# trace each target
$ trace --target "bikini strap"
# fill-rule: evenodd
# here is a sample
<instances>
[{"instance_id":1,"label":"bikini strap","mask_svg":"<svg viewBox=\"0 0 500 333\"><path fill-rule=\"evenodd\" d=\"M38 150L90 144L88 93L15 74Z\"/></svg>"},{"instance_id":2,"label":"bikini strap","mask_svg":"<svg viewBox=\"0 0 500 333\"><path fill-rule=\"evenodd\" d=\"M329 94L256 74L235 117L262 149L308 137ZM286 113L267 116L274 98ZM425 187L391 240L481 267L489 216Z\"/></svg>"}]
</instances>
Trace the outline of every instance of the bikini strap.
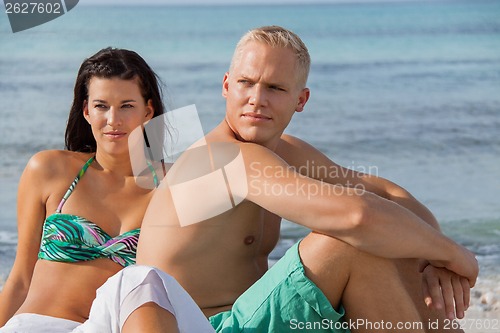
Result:
<instances>
[{"instance_id":1,"label":"bikini strap","mask_svg":"<svg viewBox=\"0 0 500 333\"><path fill-rule=\"evenodd\" d=\"M96 156L93 156L89 158L89 159L82 168L77 175L63 197L56 210L56 213L61 213L62 209L62 208L64 204L72 193L80 179L81 179L90 165L94 160Z\"/></svg>"},{"instance_id":2,"label":"bikini strap","mask_svg":"<svg viewBox=\"0 0 500 333\"><path fill-rule=\"evenodd\" d=\"M148 161L146 161L149 169L151 172L153 177L153 181L156 188L159 186L160 182L159 182L157 174L154 168L150 162Z\"/></svg>"},{"instance_id":3,"label":"bikini strap","mask_svg":"<svg viewBox=\"0 0 500 333\"><path fill-rule=\"evenodd\" d=\"M92 162L95 160L95 156L93 156L89 158L89 159L82 168L75 178L72 183L63 197L56 210L56 213L60 213L62 212L62 208L63 206L74 190L79 181L83 176ZM147 163L148 167L152 173L155 187L158 187L160 183L158 179L157 173L152 165L148 160Z\"/></svg>"}]
</instances>

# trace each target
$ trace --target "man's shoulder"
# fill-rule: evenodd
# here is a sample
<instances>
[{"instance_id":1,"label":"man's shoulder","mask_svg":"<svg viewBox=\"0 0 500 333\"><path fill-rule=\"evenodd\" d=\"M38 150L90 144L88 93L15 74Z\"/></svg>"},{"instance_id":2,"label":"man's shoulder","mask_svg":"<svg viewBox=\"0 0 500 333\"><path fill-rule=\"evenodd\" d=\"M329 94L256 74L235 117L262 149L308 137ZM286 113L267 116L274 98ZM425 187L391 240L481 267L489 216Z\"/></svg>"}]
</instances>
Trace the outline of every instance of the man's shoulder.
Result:
<instances>
[{"instance_id":1,"label":"man's shoulder","mask_svg":"<svg viewBox=\"0 0 500 333\"><path fill-rule=\"evenodd\" d=\"M318 151L314 147L305 141L297 137L287 134L283 134L280 139L280 141L276 149L276 154L282 158L286 160L295 157L299 155L306 155L312 152Z\"/></svg>"},{"instance_id":2,"label":"man's shoulder","mask_svg":"<svg viewBox=\"0 0 500 333\"><path fill-rule=\"evenodd\" d=\"M288 134L283 134L280 139L280 143L279 144L278 149L284 150L291 149L300 149L313 148L313 146L304 140L292 135Z\"/></svg>"}]
</instances>

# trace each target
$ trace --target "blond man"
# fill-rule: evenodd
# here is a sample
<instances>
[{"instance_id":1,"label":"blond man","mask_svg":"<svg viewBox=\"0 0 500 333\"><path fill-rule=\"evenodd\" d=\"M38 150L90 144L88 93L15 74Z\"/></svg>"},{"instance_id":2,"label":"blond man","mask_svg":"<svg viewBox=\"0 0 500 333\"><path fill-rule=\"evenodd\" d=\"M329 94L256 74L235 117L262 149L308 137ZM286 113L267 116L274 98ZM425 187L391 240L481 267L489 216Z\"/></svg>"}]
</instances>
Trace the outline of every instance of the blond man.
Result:
<instances>
[{"instance_id":1,"label":"blond man","mask_svg":"<svg viewBox=\"0 0 500 333\"><path fill-rule=\"evenodd\" d=\"M282 332L295 331L362 332L405 331L397 323L416 323L407 332L423 332L430 329L428 323L438 319L442 330L447 317L462 316L468 301L469 287L474 284L478 271L477 262L471 253L442 234L433 215L404 189L382 178L346 170L306 143L283 133L295 112L302 112L311 94L306 85L310 61L307 49L298 36L284 28L273 26L255 29L243 36L236 48L229 71L224 75L221 94L226 98L226 115L223 121L205 137L208 145L187 152L172 168L169 180L156 191L146 214L139 243L137 263L157 267L174 276L193 298L218 332ZM282 217L313 231L288 251L272 268L268 268L268 256L278 242ZM180 195L176 185L223 168L228 195L220 195L211 187L194 186L191 195ZM148 320L155 306L136 312L138 320ZM323 173L310 169L311 164L340 171ZM419 268L416 260L409 258L419 258L426 264ZM235 177L236 170L246 170L242 177ZM240 157L239 168L231 164ZM227 209L223 201L232 199ZM183 218L195 219L186 223Z\"/></svg>"}]
</instances>

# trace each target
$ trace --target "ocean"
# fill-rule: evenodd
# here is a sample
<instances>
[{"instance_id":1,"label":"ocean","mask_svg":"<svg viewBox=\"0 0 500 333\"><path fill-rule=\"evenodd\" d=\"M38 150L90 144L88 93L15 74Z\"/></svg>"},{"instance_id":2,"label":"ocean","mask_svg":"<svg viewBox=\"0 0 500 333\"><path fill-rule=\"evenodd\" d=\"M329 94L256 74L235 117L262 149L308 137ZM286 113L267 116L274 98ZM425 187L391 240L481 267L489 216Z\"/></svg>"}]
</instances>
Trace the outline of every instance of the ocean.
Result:
<instances>
[{"instance_id":1,"label":"ocean","mask_svg":"<svg viewBox=\"0 0 500 333\"><path fill-rule=\"evenodd\" d=\"M15 34L11 32L6 13L0 13L0 268L0 286L11 269L17 246L16 217L16 194L19 177L30 156L39 150L63 148L63 138L76 73L83 59L108 46L133 49L142 55L165 82L166 103L170 109L196 104L205 133L214 127L224 116L224 100L221 96L221 80L228 67L236 41L246 30L263 25L282 25L298 33L308 46L313 60L308 83L312 95L304 112L296 115L287 132L309 141L339 164L362 171L369 170L404 187L434 212L445 233L476 253L481 265L480 281L489 281L486 290L500 290L500 42L500 0L432 1L349 3L325 5L193 6L85 6L83 2L65 15L43 25ZM290 223L284 223L282 241L271 257L278 259L289 245L308 232Z\"/></svg>"}]
</instances>

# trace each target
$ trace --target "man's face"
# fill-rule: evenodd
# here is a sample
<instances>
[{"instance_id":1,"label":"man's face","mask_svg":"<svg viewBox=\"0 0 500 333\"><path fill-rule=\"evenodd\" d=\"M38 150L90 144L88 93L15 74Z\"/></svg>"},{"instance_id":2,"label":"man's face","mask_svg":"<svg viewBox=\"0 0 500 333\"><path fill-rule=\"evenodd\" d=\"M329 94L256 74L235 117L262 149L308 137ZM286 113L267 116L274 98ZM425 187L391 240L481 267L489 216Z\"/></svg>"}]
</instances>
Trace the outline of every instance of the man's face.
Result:
<instances>
[{"instance_id":1,"label":"man's face","mask_svg":"<svg viewBox=\"0 0 500 333\"><path fill-rule=\"evenodd\" d=\"M281 135L291 119L294 113L302 111L309 96L309 90L300 86L297 67L297 61L293 51L287 48L275 48L259 42L249 42L241 48L239 56L234 61L231 71L224 76L222 94L226 99L226 121L239 140L256 143L274 149Z\"/></svg>"}]
</instances>

